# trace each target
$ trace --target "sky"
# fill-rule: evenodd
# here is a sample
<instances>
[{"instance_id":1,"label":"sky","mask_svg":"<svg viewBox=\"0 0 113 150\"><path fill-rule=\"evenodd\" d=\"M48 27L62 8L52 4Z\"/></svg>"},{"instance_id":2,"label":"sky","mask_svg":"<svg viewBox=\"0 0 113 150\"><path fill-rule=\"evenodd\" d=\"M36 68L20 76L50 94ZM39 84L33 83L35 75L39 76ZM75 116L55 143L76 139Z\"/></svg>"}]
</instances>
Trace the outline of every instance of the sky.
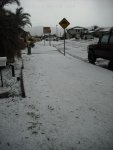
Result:
<instances>
[{"instance_id":1,"label":"sky","mask_svg":"<svg viewBox=\"0 0 113 150\"><path fill-rule=\"evenodd\" d=\"M23 10L31 15L31 20L32 26L54 26L58 25L59 27L59 22L64 18L66 18L70 23L69 27L77 26L81 26L86 27L94 25L110 27L113 26L113 0L20 0L21 4L21 6L25 9ZM13 8L13 6L9 6L11 7L12 10Z\"/></svg>"}]
</instances>

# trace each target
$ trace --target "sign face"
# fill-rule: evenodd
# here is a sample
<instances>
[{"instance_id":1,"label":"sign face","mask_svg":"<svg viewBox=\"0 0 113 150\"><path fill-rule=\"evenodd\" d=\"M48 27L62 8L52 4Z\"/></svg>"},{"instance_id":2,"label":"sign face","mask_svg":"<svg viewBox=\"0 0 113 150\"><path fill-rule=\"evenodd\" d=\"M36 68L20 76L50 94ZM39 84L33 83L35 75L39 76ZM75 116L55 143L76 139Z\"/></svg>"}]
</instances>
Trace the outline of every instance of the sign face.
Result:
<instances>
[{"instance_id":1,"label":"sign face","mask_svg":"<svg viewBox=\"0 0 113 150\"><path fill-rule=\"evenodd\" d=\"M70 23L64 18L59 22L59 23L62 28L65 29Z\"/></svg>"},{"instance_id":2,"label":"sign face","mask_svg":"<svg viewBox=\"0 0 113 150\"><path fill-rule=\"evenodd\" d=\"M46 33L51 33L51 31L50 27L43 27L43 33L48 34Z\"/></svg>"},{"instance_id":3,"label":"sign face","mask_svg":"<svg viewBox=\"0 0 113 150\"><path fill-rule=\"evenodd\" d=\"M0 57L0 67L2 67L6 66L6 64L7 58L5 57Z\"/></svg>"}]
</instances>

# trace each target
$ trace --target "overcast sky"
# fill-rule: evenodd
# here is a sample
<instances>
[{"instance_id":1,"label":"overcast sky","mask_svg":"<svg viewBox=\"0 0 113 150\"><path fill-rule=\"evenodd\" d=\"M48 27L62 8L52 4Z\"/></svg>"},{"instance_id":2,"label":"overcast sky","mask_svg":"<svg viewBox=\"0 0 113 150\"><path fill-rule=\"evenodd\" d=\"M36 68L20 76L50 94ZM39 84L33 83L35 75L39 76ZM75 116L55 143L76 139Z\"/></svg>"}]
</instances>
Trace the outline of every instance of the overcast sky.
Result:
<instances>
[{"instance_id":1,"label":"overcast sky","mask_svg":"<svg viewBox=\"0 0 113 150\"><path fill-rule=\"evenodd\" d=\"M33 26L41 26L39 25L46 26L54 26L59 25L59 22L65 17L70 23L70 27L77 26L83 26L85 27L94 25L103 26L113 26L113 0L20 0L21 4L21 5L24 9L24 11L30 13L31 17L31 21ZM10 7L13 9L13 6Z\"/></svg>"}]
</instances>

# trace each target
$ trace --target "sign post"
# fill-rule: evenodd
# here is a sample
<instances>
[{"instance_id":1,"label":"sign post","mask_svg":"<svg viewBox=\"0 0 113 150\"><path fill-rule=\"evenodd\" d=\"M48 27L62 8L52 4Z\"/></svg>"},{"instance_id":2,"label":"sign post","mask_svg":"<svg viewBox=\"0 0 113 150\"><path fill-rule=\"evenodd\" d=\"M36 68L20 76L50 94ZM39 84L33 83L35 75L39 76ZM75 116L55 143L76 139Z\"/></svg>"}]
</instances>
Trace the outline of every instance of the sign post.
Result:
<instances>
[{"instance_id":1,"label":"sign post","mask_svg":"<svg viewBox=\"0 0 113 150\"><path fill-rule=\"evenodd\" d=\"M49 33L49 46L51 46L51 35Z\"/></svg>"},{"instance_id":2,"label":"sign post","mask_svg":"<svg viewBox=\"0 0 113 150\"><path fill-rule=\"evenodd\" d=\"M44 35L44 47L45 45L45 33Z\"/></svg>"},{"instance_id":3,"label":"sign post","mask_svg":"<svg viewBox=\"0 0 113 150\"><path fill-rule=\"evenodd\" d=\"M45 34L49 34L49 45L51 45L50 35L51 31L51 28L49 27L43 27L44 39L44 47L45 45Z\"/></svg>"},{"instance_id":4,"label":"sign post","mask_svg":"<svg viewBox=\"0 0 113 150\"><path fill-rule=\"evenodd\" d=\"M64 57L65 55L65 43L66 35L65 28L64 30Z\"/></svg>"},{"instance_id":5,"label":"sign post","mask_svg":"<svg viewBox=\"0 0 113 150\"><path fill-rule=\"evenodd\" d=\"M65 55L65 41L66 35L65 30L68 26L70 24L64 17L59 23L59 24L64 30L64 57Z\"/></svg>"}]
</instances>

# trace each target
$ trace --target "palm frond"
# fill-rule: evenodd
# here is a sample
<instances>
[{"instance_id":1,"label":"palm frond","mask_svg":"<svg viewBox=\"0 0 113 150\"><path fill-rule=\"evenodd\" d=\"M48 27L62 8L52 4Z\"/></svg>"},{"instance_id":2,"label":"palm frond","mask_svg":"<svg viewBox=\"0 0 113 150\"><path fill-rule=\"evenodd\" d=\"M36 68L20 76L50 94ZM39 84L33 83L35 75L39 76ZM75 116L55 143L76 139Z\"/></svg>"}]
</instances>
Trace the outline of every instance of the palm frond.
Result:
<instances>
[{"instance_id":1,"label":"palm frond","mask_svg":"<svg viewBox=\"0 0 113 150\"><path fill-rule=\"evenodd\" d=\"M7 5L9 4L16 3L19 7L20 3L20 0L0 0L0 8L2 8Z\"/></svg>"}]
</instances>

